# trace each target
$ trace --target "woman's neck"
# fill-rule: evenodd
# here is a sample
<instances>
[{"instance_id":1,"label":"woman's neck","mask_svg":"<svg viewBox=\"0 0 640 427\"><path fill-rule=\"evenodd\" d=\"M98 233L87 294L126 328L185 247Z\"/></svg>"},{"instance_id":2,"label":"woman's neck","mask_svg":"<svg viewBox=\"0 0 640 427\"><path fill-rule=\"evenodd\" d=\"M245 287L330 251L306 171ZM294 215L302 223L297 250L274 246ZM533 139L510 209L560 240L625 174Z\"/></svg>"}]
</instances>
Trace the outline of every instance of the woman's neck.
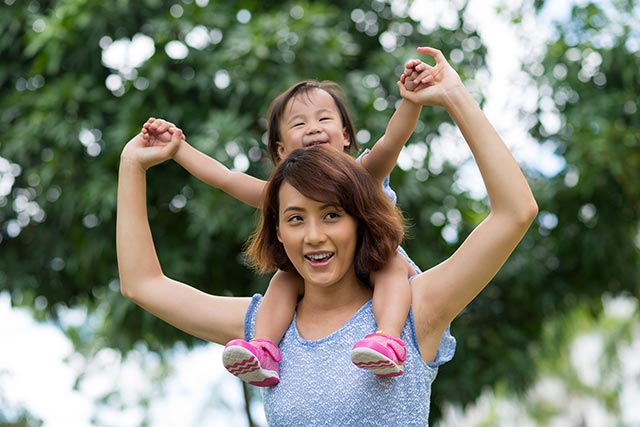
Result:
<instances>
[{"instance_id":1,"label":"woman's neck","mask_svg":"<svg viewBox=\"0 0 640 427\"><path fill-rule=\"evenodd\" d=\"M322 338L334 332L347 322L366 302L372 298L373 290L360 282L355 278L347 284L335 285L327 287L305 286L305 295L299 302L296 313L296 320L298 331L303 338L312 340Z\"/></svg>"}]
</instances>

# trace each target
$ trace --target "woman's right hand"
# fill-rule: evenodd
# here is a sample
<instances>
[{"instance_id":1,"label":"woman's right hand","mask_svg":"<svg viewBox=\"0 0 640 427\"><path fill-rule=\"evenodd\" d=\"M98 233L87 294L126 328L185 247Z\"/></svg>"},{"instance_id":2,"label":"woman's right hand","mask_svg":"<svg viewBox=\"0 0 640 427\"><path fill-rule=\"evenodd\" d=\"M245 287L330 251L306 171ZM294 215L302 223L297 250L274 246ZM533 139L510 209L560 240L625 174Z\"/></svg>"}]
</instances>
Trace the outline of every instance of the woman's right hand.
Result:
<instances>
[{"instance_id":1,"label":"woman's right hand","mask_svg":"<svg viewBox=\"0 0 640 427\"><path fill-rule=\"evenodd\" d=\"M163 142L155 138L149 139L145 138L142 132L133 137L125 146L121 154L121 160L132 162L140 167L145 171L151 167L172 158L178 149L180 144L185 140L181 129L172 129L171 139L167 142Z\"/></svg>"}]
</instances>

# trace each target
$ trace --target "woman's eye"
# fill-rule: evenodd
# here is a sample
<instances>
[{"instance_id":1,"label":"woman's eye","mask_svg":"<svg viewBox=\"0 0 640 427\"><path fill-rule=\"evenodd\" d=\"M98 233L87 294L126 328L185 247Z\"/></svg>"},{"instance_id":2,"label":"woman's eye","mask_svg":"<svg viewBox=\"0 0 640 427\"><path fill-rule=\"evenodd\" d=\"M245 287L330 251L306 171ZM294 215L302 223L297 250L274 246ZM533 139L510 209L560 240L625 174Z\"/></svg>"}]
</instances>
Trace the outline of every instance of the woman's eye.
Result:
<instances>
[{"instance_id":1,"label":"woman's eye","mask_svg":"<svg viewBox=\"0 0 640 427\"><path fill-rule=\"evenodd\" d=\"M340 215L336 212L329 212L331 213L327 213L326 216L327 219L335 219L340 217Z\"/></svg>"},{"instance_id":2,"label":"woman's eye","mask_svg":"<svg viewBox=\"0 0 640 427\"><path fill-rule=\"evenodd\" d=\"M297 215L293 216L292 216L287 219L287 222L291 223L298 222L302 221L302 217Z\"/></svg>"}]
</instances>

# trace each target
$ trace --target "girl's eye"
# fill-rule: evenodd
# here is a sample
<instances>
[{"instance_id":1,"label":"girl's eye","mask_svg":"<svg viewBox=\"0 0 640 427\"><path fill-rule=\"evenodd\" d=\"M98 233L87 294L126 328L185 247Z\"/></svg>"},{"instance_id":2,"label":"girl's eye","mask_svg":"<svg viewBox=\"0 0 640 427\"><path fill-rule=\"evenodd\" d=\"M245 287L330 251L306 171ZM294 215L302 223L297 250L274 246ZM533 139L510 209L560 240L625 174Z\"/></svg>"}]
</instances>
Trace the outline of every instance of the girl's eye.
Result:
<instances>
[{"instance_id":1,"label":"girl's eye","mask_svg":"<svg viewBox=\"0 0 640 427\"><path fill-rule=\"evenodd\" d=\"M305 124L302 122L297 122L299 123L294 123L293 127L299 127Z\"/></svg>"},{"instance_id":2,"label":"girl's eye","mask_svg":"<svg viewBox=\"0 0 640 427\"><path fill-rule=\"evenodd\" d=\"M327 121L332 119L329 117L324 117L319 120L321 121Z\"/></svg>"},{"instance_id":3,"label":"girl's eye","mask_svg":"<svg viewBox=\"0 0 640 427\"><path fill-rule=\"evenodd\" d=\"M335 219L340 217L340 215L336 212L329 212L331 213L327 213L326 216L327 219Z\"/></svg>"}]
</instances>

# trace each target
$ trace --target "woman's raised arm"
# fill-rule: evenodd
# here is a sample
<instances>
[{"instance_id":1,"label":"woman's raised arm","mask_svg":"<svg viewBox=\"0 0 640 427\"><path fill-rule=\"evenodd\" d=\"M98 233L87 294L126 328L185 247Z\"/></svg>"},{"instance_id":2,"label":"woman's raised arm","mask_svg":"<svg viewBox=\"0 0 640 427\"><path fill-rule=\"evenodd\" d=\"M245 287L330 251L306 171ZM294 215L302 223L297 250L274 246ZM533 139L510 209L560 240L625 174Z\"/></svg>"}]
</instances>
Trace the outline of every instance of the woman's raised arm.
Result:
<instances>
[{"instance_id":1,"label":"woman's raised arm","mask_svg":"<svg viewBox=\"0 0 640 427\"><path fill-rule=\"evenodd\" d=\"M529 186L518 165L499 135L461 82L457 74L449 65L441 52L431 48L419 48L419 52L431 55L437 60L423 89L405 96L425 105L441 105L446 109L459 128L472 152L485 184L491 207L489 215L466 239L452 256L440 264L425 272L413 280L413 304L418 326L418 335L427 360L434 355L442 333L447 326L484 288L500 269L525 234L538 212L536 203Z\"/></svg>"},{"instance_id":2,"label":"woman's raised arm","mask_svg":"<svg viewBox=\"0 0 640 427\"><path fill-rule=\"evenodd\" d=\"M244 337L244 317L250 300L246 298L223 297L210 295L192 287L174 280L164 275L156 252L147 216L146 195L146 173L147 169L172 157L184 137L179 129L175 131L169 143L147 143L140 133L129 141L122 152L119 173L117 208L116 246L121 289L123 295L154 315L182 330L199 338L218 343L225 343L231 339Z\"/></svg>"}]
</instances>

